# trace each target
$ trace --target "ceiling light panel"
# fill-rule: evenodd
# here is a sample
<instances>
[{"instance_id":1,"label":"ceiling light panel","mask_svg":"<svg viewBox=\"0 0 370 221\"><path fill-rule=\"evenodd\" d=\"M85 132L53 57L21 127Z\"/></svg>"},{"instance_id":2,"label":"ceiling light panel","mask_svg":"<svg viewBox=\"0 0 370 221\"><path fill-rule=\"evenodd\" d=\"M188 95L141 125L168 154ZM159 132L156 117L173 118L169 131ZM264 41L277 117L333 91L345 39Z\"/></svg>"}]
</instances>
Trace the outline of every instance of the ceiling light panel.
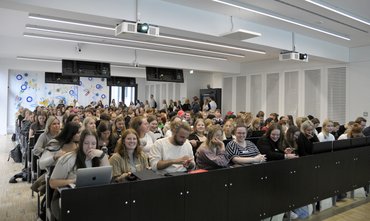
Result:
<instances>
[{"instance_id":1,"label":"ceiling light panel","mask_svg":"<svg viewBox=\"0 0 370 221\"><path fill-rule=\"evenodd\" d=\"M61 62L61 60L53 59L42 58L30 57L21 56L17 56L16 59L21 60L39 61L48 62Z\"/></svg>"},{"instance_id":2,"label":"ceiling light panel","mask_svg":"<svg viewBox=\"0 0 370 221\"><path fill-rule=\"evenodd\" d=\"M273 14L269 12L263 11L259 9L253 8L244 4L231 1L221 0L213 0L213 3L214 2L239 9L249 12L264 16L271 18L291 24L315 31L328 35L345 40L351 40L350 38L344 35L335 33L322 29L306 24L299 22L298 21L283 17L282 16Z\"/></svg>"},{"instance_id":3,"label":"ceiling light panel","mask_svg":"<svg viewBox=\"0 0 370 221\"><path fill-rule=\"evenodd\" d=\"M36 14L30 14L28 18L59 23L68 24L86 27L90 27L105 30L110 30L114 31L115 27L100 24L90 23L83 21L74 20L70 19L60 18L55 17ZM162 35L157 37L160 38L175 40L178 41L191 43L208 46L217 47L223 49L229 49L244 52L250 52L260 54L266 54L266 52L265 51L253 49L245 48L238 46L233 46L217 43L215 43L199 40L183 38L175 36L167 36ZM241 54L235 54L235 52L234 55L226 55L228 56L232 56L241 58ZM168 47L181 47L183 46L165 45ZM203 49L187 48L190 50L201 50ZM105 36L105 38L109 37L110 36ZM115 38L116 41L119 38ZM216 53L216 51L215 51L211 53ZM229 54L233 54L233 53L227 53ZM145 43L149 44L149 42ZM164 44L160 45L163 46ZM159 42L158 45L159 47Z\"/></svg>"},{"instance_id":4,"label":"ceiling light panel","mask_svg":"<svg viewBox=\"0 0 370 221\"><path fill-rule=\"evenodd\" d=\"M163 50L147 48L138 47L108 43L98 42L86 40L76 39L70 38L66 38L54 36L41 35L30 33L24 33L24 36L27 37L43 39L62 41L68 42L81 43L89 44L94 45L106 46L111 47L122 48L138 50L154 52L164 53L168 54L179 55L195 57L209 59L226 61L227 59L228 58L221 57L202 55L189 53L177 52Z\"/></svg>"},{"instance_id":5,"label":"ceiling light panel","mask_svg":"<svg viewBox=\"0 0 370 221\"><path fill-rule=\"evenodd\" d=\"M81 26L94 28L108 30L114 31L116 27L105 25L92 23L79 21L77 20L63 18L59 18L50 16L35 14L31 14L33 13L29 14L29 18L39 20L54 22L66 24Z\"/></svg>"},{"instance_id":6,"label":"ceiling light panel","mask_svg":"<svg viewBox=\"0 0 370 221\"><path fill-rule=\"evenodd\" d=\"M335 8L331 6L321 3L317 1L308 0L304 0L307 2L313 4L317 6L325 9L335 13L351 19L362 23L370 26L370 21L363 19L360 18L350 14L350 13L343 11L345 10Z\"/></svg>"},{"instance_id":7,"label":"ceiling light panel","mask_svg":"<svg viewBox=\"0 0 370 221\"><path fill-rule=\"evenodd\" d=\"M46 27L30 25L27 25L26 28L28 30L32 30L46 32L62 34L77 36L82 37L88 37L101 39L108 40L117 41L136 44L154 46L183 50L187 50L204 53L209 53L217 55L225 56L230 57L244 58L245 56L246 55L239 54L222 52L210 50L201 49L181 46L169 45L158 43L149 42L136 40L126 39L121 38L102 35L86 33L66 30Z\"/></svg>"}]
</instances>

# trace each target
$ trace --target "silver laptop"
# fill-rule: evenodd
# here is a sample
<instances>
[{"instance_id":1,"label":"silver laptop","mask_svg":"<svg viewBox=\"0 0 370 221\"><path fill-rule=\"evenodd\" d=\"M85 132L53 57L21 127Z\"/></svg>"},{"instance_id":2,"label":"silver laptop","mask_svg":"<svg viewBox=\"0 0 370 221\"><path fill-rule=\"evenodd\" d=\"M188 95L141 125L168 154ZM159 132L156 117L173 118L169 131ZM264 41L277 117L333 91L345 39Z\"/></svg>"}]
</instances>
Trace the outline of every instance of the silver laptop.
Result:
<instances>
[{"instance_id":1,"label":"silver laptop","mask_svg":"<svg viewBox=\"0 0 370 221\"><path fill-rule=\"evenodd\" d=\"M92 186L108 184L111 182L112 176L112 166L102 166L100 167L81 168L77 170L76 179L76 188L81 187Z\"/></svg>"}]
</instances>

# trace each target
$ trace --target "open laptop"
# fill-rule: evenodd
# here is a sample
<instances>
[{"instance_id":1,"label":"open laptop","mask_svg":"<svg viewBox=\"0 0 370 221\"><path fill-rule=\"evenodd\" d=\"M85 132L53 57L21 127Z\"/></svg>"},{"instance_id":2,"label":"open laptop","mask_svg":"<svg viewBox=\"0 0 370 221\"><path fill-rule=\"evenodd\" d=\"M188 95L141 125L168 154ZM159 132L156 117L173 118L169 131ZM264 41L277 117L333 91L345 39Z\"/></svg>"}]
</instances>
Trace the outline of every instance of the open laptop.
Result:
<instances>
[{"instance_id":1,"label":"open laptop","mask_svg":"<svg viewBox=\"0 0 370 221\"><path fill-rule=\"evenodd\" d=\"M108 184L111 182L112 176L112 166L103 166L99 167L81 168L77 170L76 179L76 183L75 187L83 187L101 185Z\"/></svg>"}]
</instances>

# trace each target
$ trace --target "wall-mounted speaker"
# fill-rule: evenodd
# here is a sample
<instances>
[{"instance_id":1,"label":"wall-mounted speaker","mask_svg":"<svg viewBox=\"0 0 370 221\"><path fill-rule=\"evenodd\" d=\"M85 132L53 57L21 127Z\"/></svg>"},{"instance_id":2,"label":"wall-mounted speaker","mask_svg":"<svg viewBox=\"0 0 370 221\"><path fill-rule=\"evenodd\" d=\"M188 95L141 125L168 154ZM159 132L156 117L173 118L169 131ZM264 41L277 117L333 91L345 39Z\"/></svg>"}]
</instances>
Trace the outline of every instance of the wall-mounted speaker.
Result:
<instances>
[{"instance_id":1,"label":"wall-mounted speaker","mask_svg":"<svg viewBox=\"0 0 370 221\"><path fill-rule=\"evenodd\" d=\"M132 87L136 86L136 78L122 77L111 77L107 79L107 86L115 86L128 87Z\"/></svg>"},{"instance_id":2,"label":"wall-mounted speaker","mask_svg":"<svg viewBox=\"0 0 370 221\"><path fill-rule=\"evenodd\" d=\"M182 83L184 83L183 69L180 69L158 68L156 67L146 67L146 80L149 81L171 82Z\"/></svg>"},{"instance_id":3,"label":"wall-mounted speaker","mask_svg":"<svg viewBox=\"0 0 370 221\"><path fill-rule=\"evenodd\" d=\"M83 61L67 60L62 60L62 74L66 76L72 76L89 77L106 78L110 77L110 64L108 63L94 62Z\"/></svg>"},{"instance_id":4,"label":"wall-mounted speaker","mask_svg":"<svg viewBox=\"0 0 370 221\"><path fill-rule=\"evenodd\" d=\"M49 72L45 72L45 83L63 84L68 84L79 85L80 81L80 77L78 76L66 76L62 75L62 73Z\"/></svg>"}]
</instances>

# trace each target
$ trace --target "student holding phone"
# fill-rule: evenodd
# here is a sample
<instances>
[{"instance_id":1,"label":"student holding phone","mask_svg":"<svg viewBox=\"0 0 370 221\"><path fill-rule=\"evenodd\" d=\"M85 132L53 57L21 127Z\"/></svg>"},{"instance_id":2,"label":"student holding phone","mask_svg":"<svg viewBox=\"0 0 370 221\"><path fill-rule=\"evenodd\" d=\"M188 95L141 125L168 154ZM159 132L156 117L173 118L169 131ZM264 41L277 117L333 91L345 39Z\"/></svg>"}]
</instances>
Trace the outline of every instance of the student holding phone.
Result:
<instances>
[{"instance_id":1,"label":"student holding phone","mask_svg":"<svg viewBox=\"0 0 370 221\"><path fill-rule=\"evenodd\" d=\"M188 123L180 121L175 121L171 123L171 127L172 135L173 136L157 140L154 144L149 153L150 164L153 170L163 174L169 173L180 172L185 172L193 169L195 165L193 152L192 147L188 140L191 129Z\"/></svg>"}]
</instances>

